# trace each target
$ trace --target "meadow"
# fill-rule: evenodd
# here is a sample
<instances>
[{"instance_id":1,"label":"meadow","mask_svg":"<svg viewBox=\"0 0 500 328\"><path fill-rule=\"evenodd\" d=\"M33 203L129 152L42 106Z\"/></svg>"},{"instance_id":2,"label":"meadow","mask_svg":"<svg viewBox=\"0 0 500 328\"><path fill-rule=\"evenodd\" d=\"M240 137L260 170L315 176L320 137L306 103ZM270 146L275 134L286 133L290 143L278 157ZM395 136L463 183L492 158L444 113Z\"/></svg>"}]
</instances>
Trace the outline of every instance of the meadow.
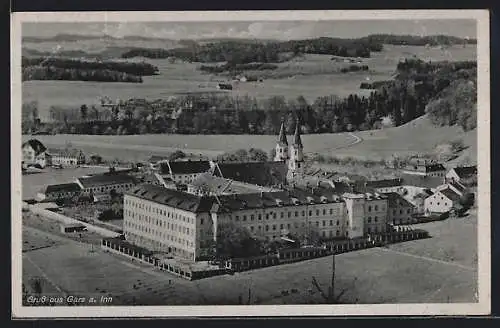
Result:
<instances>
[{"instance_id":1,"label":"meadow","mask_svg":"<svg viewBox=\"0 0 500 328\"><path fill-rule=\"evenodd\" d=\"M278 65L278 70L254 72L264 77L264 82L235 83L232 91L224 91L231 96L242 96L246 95L260 99L266 99L272 96L282 96L293 98L303 95L310 103L320 96L335 95L342 97L352 94L368 95L370 91L359 89L361 82L386 80L391 78L399 61L403 59L416 57L434 61L447 60L451 61L472 60L476 59L476 47L471 45L465 47L455 46L446 49L411 46L396 46L386 45L382 52L372 53L372 57L361 59L360 65L368 65L370 70L366 72L339 73L338 69L347 65L331 60L331 56L323 55L307 55ZM171 62L167 59L143 59L159 67L160 75L148 77L144 77L144 82L140 84L132 83L116 83L72 81L23 81L23 102L38 101L41 118L47 118L49 108L54 105L78 107L82 104L99 104L101 96L107 96L113 99L145 98L150 99L162 99L188 92L216 91L217 82L227 81L228 77L223 75L219 76L202 73L198 68L200 63ZM30 45L35 49L51 48L43 43ZM143 60L138 58L133 60Z\"/></svg>"},{"instance_id":2,"label":"meadow","mask_svg":"<svg viewBox=\"0 0 500 328\"><path fill-rule=\"evenodd\" d=\"M464 133L458 126L451 126L439 127L434 125L424 116L402 126L378 130L362 131L351 133L323 134L311 134L302 136L305 153L326 155L338 157L353 157L359 159L388 159L395 155L403 156L417 154L433 153L437 145L456 140L462 140L466 148L452 164L457 164L467 158L473 162L477 160L477 129ZM195 157L199 154L210 157L214 157L224 152L240 149L258 148L268 152L276 146L276 136L272 135L183 135L165 134L163 135L132 135L118 136L96 135L41 135L35 137L49 147L64 147L67 142L89 154L97 153L108 159L118 158L125 160L145 160L153 154L167 154L179 149ZM31 137L26 135L22 137L24 142ZM292 141L292 136L288 136L288 140Z\"/></svg>"},{"instance_id":3,"label":"meadow","mask_svg":"<svg viewBox=\"0 0 500 328\"><path fill-rule=\"evenodd\" d=\"M25 254L23 261L23 280L27 281L34 276L40 276L41 272L60 289L72 295L112 295L113 305L128 304L158 305L237 304L239 296L246 302L249 287L251 291L250 304L298 304L317 303L322 299L311 283L313 275L325 290L331 278L332 258L327 257L286 265L272 267L231 275L221 276L195 281L188 281L94 248L95 252L90 252L90 246L67 239L64 244L31 251ZM339 302L344 303L420 303L473 302L477 284L477 274L474 256L477 242L477 217L474 212L469 217L424 224L420 227L429 231L433 238L392 245L386 248L375 248L336 255L336 291L347 290ZM61 237L53 235L52 239L63 241ZM52 234L41 233L46 237Z\"/></svg>"}]
</instances>

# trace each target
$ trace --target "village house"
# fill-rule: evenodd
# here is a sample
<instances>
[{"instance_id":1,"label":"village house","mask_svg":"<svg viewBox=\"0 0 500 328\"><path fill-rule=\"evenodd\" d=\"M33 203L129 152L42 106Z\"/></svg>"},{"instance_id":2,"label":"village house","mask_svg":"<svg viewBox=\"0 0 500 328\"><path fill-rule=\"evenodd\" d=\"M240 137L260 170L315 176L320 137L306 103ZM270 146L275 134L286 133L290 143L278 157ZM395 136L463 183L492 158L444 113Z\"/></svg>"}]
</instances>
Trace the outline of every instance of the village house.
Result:
<instances>
[{"instance_id":1,"label":"village house","mask_svg":"<svg viewBox=\"0 0 500 328\"><path fill-rule=\"evenodd\" d=\"M385 194L388 200L388 210L387 217L388 223L396 225L416 223L416 219L414 218L414 214L416 210L416 206L415 206L399 194L394 192L386 193Z\"/></svg>"},{"instance_id":2,"label":"village house","mask_svg":"<svg viewBox=\"0 0 500 328\"><path fill-rule=\"evenodd\" d=\"M434 194L425 199L425 214L429 215L433 213L445 213L450 211L454 208L459 207L460 197L454 190L450 188L445 189L437 190Z\"/></svg>"},{"instance_id":3,"label":"village house","mask_svg":"<svg viewBox=\"0 0 500 328\"><path fill-rule=\"evenodd\" d=\"M217 85L217 89L222 90L232 90L233 88L234 87L230 84L224 83L218 83Z\"/></svg>"},{"instance_id":4,"label":"village house","mask_svg":"<svg viewBox=\"0 0 500 328\"><path fill-rule=\"evenodd\" d=\"M453 168L448 171L446 175L446 180L449 181L453 181L462 183L464 185L471 185L475 183L477 183L477 166L471 166L467 167L459 167Z\"/></svg>"},{"instance_id":5,"label":"village house","mask_svg":"<svg viewBox=\"0 0 500 328\"><path fill-rule=\"evenodd\" d=\"M441 185L436 188L436 190L441 190L449 188L459 195L459 196L463 196L467 189L467 188L460 183L452 180L445 184Z\"/></svg>"},{"instance_id":6,"label":"village house","mask_svg":"<svg viewBox=\"0 0 500 328\"><path fill-rule=\"evenodd\" d=\"M93 196L95 201L103 200L107 200L111 198L111 193L114 192L121 194L137 185L137 180L132 176L127 174L115 172L110 172L108 173L99 174L81 177L76 180L76 182L82 190L82 194L86 196Z\"/></svg>"},{"instance_id":7,"label":"village house","mask_svg":"<svg viewBox=\"0 0 500 328\"><path fill-rule=\"evenodd\" d=\"M49 161L51 165L72 166L77 166L83 164L85 164L86 160L86 156L81 150L73 149L58 150L54 149L50 149L47 151L48 155Z\"/></svg>"},{"instance_id":8,"label":"village house","mask_svg":"<svg viewBox=\"0 0 500 328\"><path fill-rule=\"evenodd\" d=\"M396 179L389 179L381 180L369 181L365 182L365 185L367 189L373 189L375 192L382 193L400 192L402 188L402 183L403 183L402 179L398 178L394 178Z\"/></svg>"},{"instance_id":9,"label":"village house","mask_svg":"<svg viewBox=\"0 0 500 328\"><path fill-rule=\"evenodd\" d=\"M444 178L446 174L446 170L443 165L434 161L425 159L412 159L404 169L403 172L407 174L420 175L432 177L437 177Z\"/></svg>"},{"instance_id":10,"label":"village house","mask_svg":"<svg viewBox=\"0 0 500 328\"><path fill-rule=\"evenodd\" d=\"M33 166L37 165L44 169L47 165L47 155L46 151L47 149L39 140L35 139L31 139L26 142L22 144L22 158L23 166Z\"/></svg>"},{"instance_id":11,"label":"village house","mask_svg":"<svg viewBox=\"0 0 500 328\"><path fill-rule=\"evenodd\" d=\"M168 161L168 157L165 156L153 155L148 159L148 162L150 166L151 169L158 169L160 168L160 164L165 162Z\"/></svg>"},{"instance_id":12,"label":"village house","mask_svg":"<svg viewBox=\"0 0 500 328\"><path fill-rule=\"evenodd\" d=\"M48 201L69 200L80 196L82 192L82 188L76 183L65 183L61 184L49 185L47 186L44 191L37 194L37 201Z\"/></svg>"},{"instance_id":13,"label":"village house","mask_svg":"<svg viewBox=\"0 0 500 328\"><path fill-rule=\"evenodd\" d=\"M159 163L160 167L157 173L164 179L168 177L176 184L188 184L192 182L195 178L204 173L208 172L211 168L211 162L203 160L199 161L168 161Z\"/></svg>"}]
</instances>

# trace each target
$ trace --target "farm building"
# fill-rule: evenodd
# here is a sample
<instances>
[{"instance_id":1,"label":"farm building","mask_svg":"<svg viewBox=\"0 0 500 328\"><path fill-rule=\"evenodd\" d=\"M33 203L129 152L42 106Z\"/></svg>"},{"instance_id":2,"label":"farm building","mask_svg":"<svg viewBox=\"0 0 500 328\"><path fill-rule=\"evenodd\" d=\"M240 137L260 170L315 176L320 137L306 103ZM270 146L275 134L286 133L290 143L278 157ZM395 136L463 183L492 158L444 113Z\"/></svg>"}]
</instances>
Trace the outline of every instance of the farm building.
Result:
<instances>
[{"instance_id":1,"label":"farm building","mask_svg":"<svg viewBox=\"0 0 500 328\"><path fill-rule=\"evenodd\" d=\"M217 89L222 90L233 90L233 86L231 84L223 83L218 83L217 85Z\"/></svg>"},{"instance_id":2,"label":"farm building","mask_svg":"<svg viewBox=\"0 0 500 328\"><path fill-rule=\"evenodd\" d=\"M137 180L132 176L127 174L114 172L81 177L76 180L76 182L82 190L82 194L86 196L93 196L95 200L102 200L109 199L113 191L119 194L129 190L137 184Z\"/></svg>"},{"instance_id":3,"label":"farm building","mask_svg":"<svg viewBox=\"0 0 500 328\"><path fill-rule=\"evenodd\" d=\"M165 178L165 177L169 177L173 181L178 184L188 184L192 182L195 178L204 173L209 171L211 167L210 162L205 160L195 161L187 160L189 161L167 161L160 163L158 174Z\"/></svg>"},{"instance_id":4,"label":"farm building","mask_svg":"<svg viewBox=\"0 0 500 328\"><path fill-rule=\"evenodd\" d=\"M85 164L86 158L84 153L80 150L74 149L58 150L52 149L47 150L48 155L48 159L51 165L74 166Z\"/></svg>"},{"instance_id":5,"label":"farm building","mask_svg":"<svg viewBox=\"0 0 500 328\"><path fill-rule=\"evenodd\" d=\"M415 206L399 194L394 192L386 193L385 194L388 198L388 213L387 215L388 223L391 223L395 225L404 224L408 224L413 223L413 216L417 207Z\"/></svg>"},{"instance_id":6,"label":"farm building","mask_svg":"<svg viewBox=\"0 0 500 328\"><path fill-rule=\"evenodd\" d=\"M446 179L449 181L454 181L462 183L467 185L472 184L475 182L477 183L477 166L472 166L468 167L459 167L453 168L448 171L446 175Z\"/></svg>"},{"instance_id":7,"label":"farm building","mask_svg":"<svg viewBox=\"0 0 500 328\"><path fill-rule=\"evenodd\" d=\"M424 159L412 159L408 165L404 169L404 173L409 174L420 175L434 177L439 177L444 178L446 174L446 169L442 164L432 161Z\"/></svg>"},{"instance_id":8,"label":"farm building","mask_svg":"<svg viewBox=\"0 0 500 328\"><path fill-rule=\"evenodd\" d=\"M366 188L371 189L372 189L377 192L382 193L386 193L397 192L401 190L402 183L402 179L398 178L394 179L389 179L381 180L369 181L365 182L365 184Z\"/></svg>"},{"instance_id":9,"label":"farm building","mask_svg":"<svg viewBox=\"0 0 500 328\"><path fill-rule=\"evenodd\" d=\"M79 184L75 183L67 183L63 184L48 185L45 190L37 195L37 200L42 201L47 201L68 200L77 197L82 193L82 189Z\"/></svg>"},{"instance_id":10,"label":"farm building","mask_svg":"<svg viewBox=\"0 0 500 328\"><path fill-rule=\"evenodd\" d=\"M25 166L33 166L37 165L44 169L47 165L47 149L39 140L35 139L31 139L22 144L22 161Z\"/></svg>"},{"instance_id":11,"label":"farm building","mask_svg":"<svg viewBox=\"0 0 500 328\"><path fill-rule=\"evenodd\" d=\"M436 213L443 213L448 212L454 208L459 207L460 197L462 197L449 187L445 189L437 190L436 192L425 200L425 214Z\"/></svg>"}]
</instances>

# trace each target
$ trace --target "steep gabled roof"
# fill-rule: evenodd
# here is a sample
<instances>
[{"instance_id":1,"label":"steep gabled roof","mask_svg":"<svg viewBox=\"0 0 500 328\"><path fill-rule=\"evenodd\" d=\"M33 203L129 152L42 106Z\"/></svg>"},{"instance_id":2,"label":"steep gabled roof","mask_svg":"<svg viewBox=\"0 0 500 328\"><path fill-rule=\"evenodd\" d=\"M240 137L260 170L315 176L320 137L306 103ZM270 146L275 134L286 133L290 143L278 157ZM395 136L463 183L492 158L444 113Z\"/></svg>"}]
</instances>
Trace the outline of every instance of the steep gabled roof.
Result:
<instances>
[{"instance_id":1,"label":"steep gabled roof","mask_svg":"<svg viewBox=\"0 0 500 328\"><path fill-rule=\"evenodd\" d=\"M94 187L107 185L131 183L136 184L136 179L132 176L126 174L120 173L104 173L102 174L98 174L86 177L82 177L78 178L78 180L84 188Z\"/></svg>"},{"instance_id":2,"label":"steep gabled roof","mask_svg":"<svg viewBox=\"0 0 500 328\"><path fill-rule=\"evenodd\" d=\"M35 156L37 156L46 151L47 149L39 140L35 139L31 139L21 145L23 148L27 146L31 147L35 152Z\"/></svg>"},{"instance_id":3,"label":"steep gabled roof","mask_svg":"<svg viewBox=\"0 0 500 328\"><path fill-rule=\"evenodd\" d=\"M477 174L477 166L472 166L468 167L458 167L454 168L454 170L459 177L462 178L468 178L476 174Z\"/></svg>"},{"instance_id":4,"label":"steep gabled roof","mask_svg":"<svg viewBox=\"0 0 500 328\"><path fill-rule=\"evenodd\" d=\"M81 190L80 186L76 183L67 183L63 184L47 185L45 192L46 194L50 193L59 192L76 192Z\"/></svg>"},{"instance_id":5,"label":"steep gabled roof","mask_svg":"<svg viewBox=\"0 0 500 328\"><path fill-rule=\"evenodd\" d=\"M296 146L300 148L304 147L303 146L300 134L300 125L298 121L297 120L296 125L294 137L294 146Z\"/></svg>"},{"instance_id":6,"label":"steep gabled roof","mask_svg":"<svg viewBox=\"0 0 500 328\"><path fill-rule=\"evenodd\" d=\"M208 212L210 211L215 200L214 197L209 196L203 197L198 196L177 190L169 189L158 186L147 184L142 184L126 192L124 194L151 201L168 206L195 213L204 212Z\"/></svg>"},{"instance_id":7,"label":"steep gabled roof","mask_svg":"<svg viewBox=\"0 0 500 328\"><path fill-rule=\"evenodd\" d=\"M372 188L385 188L401 186L402 180L403 179L397 178L395 179L386 179L382 180L368 181L366 182L366 186Z\"/></svg>"},{"instance_id":8,"label":"steep gabled roof","mask_svg":"<svg viewBox=\"0 0 500 328\"><path fill-rule=\"evenodd\" d=\"M415 206L399 194L397 193L392 192L390 193L385 193L383 194L387 196L388 201L388 205L390 208L403 207L413 207Z\"/></svg>"},{"instance_id":9,"label":"steep gabled roof","mask_svg":"<svg viewBox=\"0 0 500 328\"><path fill-rule=\"evenodd\" d=\"M278 143L283 146L288 146L288 143L286 135L286 131L285 126L283 121L281 124L279 135L278 138Z\"/></svg>"},{"instance_id":10,"label":"steep gabled roof","mask_svg":"<svg viewBox=\"0 0 500 328\"><path fill-rule=\"evenodd\" d=\"M160 165L160 174L169 174L171 169L172 174L194 174L203 173L209 171L210 167L210 161L170 161L166 162L162 162Z\"/></svg>"},{"instance_id":11,"label":"steep gabled roof","mask_svg":"<svg viewBox=\"0 0 500 328\"><path fill-rule=\"evenodd\" d=\"M458 202L460 199L460 195L458 194L450 188L448 188L446 189L438 191L441 193L449 199L453 201L454 202Z\"/></svg>"}]
</instances>

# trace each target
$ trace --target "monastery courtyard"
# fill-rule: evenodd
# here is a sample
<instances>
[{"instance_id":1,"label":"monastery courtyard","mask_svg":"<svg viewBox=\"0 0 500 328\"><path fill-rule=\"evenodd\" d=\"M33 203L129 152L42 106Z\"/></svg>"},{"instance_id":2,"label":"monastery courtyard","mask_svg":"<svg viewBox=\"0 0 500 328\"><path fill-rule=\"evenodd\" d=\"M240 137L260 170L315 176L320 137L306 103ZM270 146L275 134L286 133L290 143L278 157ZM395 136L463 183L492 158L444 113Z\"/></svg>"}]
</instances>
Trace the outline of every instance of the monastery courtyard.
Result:
<instances>
[{"instance_id":1,"label":"monastery courtyard","mask_svg":"<svg viewBox=\"0 0 500 328\"><path fill-rule=\"evenodd\" d=\"M326 292L331 276L332 256L300 262L194 281L188 281L118 256L103 252L100 248L88 243L98 244L100 239L88 232L81 242L60 234L58 223L29 213L23 213L23 282L28 285L31 278L36 277L42 280L43 294L86 296L112 296L111 305L133 304L152 305L238 304L240 299L246 305L250 289L250 304L297 304L318 303L323 299L311 283L313 275ZM477 211L473 208L467 217L417 225L428 231L433 238L392 245L386 248L375 248L336 255L336 294L346 289L339 303L406 303L473 302L477 283L477 260L475 256L477 244Z\"/></svg>"}]
</instances>

